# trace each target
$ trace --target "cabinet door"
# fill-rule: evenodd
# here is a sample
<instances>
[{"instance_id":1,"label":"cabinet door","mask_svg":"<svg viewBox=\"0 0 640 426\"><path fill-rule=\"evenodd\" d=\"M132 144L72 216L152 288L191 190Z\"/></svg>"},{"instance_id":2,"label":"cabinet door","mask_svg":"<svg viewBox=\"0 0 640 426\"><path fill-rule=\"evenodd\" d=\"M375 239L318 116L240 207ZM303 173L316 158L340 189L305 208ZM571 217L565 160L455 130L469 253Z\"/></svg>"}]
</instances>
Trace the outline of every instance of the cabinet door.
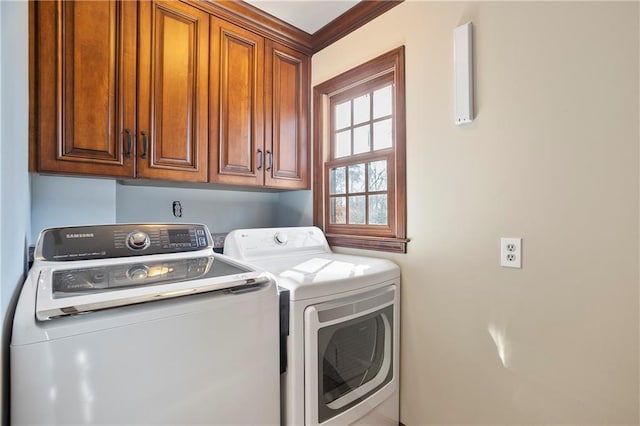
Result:
<instances>
[{"instance_id":1,"label":"cabinet door","mask_svg":"<svg viewBox=\"0 0 640 426\"><path fill-rule=\"evenodd\" d=\"M308 120L310 81L309 74L309 57L301 53L268 40L266 48L266 86L265 91L267 95L265 122L265 141L266 151L265 182L266 186L290 189L305 189L309 187L309 153Z\"/></svg>"},{"instance_id":2,"label":"cabinet door","mask_svg":"<svg viewBox=\"0 0 640 426\"><path fill-rule=\"evenodd\" d=\"M181 2L167 1L140 1L139 6L139 72L137 177L184 181L207 181L207 146L209 39L209 14Z\"/></svg>"},{"instance_id":3,"label":"cabinet door","mask_svg":"<svg viewBox=\"0 0 640 426\"><path fill-rule=\"evenodd\" d=\"M264 38L220 19L212 18L210 103L211 107L210 130L211 147L210 158L210 182L250 185L262 185L264 181L264 125L263 82Z\"/></svg>"},{"instance_id":4,"label":"cabinet door","mask_svg":"<svg viewBox=\"0 0 640 426\"><path fill-rule=\"evenodd\" d=\"M37 106L35 122L37 153L37 169L44 172L76 173L86 175L133 176L135 124L136 70L136 20L137 8L135 2L105 1L56 1L52 2L36 2L35 78L37 82L34 102Z\"/></svg>"}]
</instances>

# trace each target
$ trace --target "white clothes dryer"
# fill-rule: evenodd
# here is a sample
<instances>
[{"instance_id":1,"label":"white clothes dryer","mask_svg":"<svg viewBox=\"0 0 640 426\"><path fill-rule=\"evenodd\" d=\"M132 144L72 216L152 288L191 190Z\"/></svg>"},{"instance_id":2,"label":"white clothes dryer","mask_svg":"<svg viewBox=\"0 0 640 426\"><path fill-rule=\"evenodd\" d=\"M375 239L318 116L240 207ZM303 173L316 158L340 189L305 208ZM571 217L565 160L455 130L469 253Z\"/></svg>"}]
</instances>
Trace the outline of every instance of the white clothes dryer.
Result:
<instances>
[{"instance_id":1,"label":"white clothes dryer","mask_svg":"<svg viewBox=\"0 0 640 426\"><path fill-rule=\"evenodd\" d=\"M230 232L225 240L224 254L270 272L274 275L283 295L288 293L290 306L289 335L287 342L287 371L281 376L282 388L282 424L293 426L338 425L399 425L399 321L400 269L395 263L384 259L338 254L332 252L322 231L314 226L289 228L243 229Z\"/></svg>"}]
</instances>

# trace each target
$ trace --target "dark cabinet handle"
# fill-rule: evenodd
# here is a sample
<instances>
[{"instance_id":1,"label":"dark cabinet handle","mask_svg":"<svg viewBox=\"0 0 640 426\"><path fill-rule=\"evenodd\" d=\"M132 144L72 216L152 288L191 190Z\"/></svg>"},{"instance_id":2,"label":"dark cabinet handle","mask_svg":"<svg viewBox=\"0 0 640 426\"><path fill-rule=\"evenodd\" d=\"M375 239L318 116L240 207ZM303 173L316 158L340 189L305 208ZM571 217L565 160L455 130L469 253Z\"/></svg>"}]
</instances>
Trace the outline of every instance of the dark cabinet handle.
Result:
<instances>
[{"instance_id":1,"label":"dark cabinet handle","mask_svg":"<svg viewBox=\"0 0 640 426\"><path fill-rule=\"evenodd\" d=\"M143 141L143 151L141 155L141 158L146 159L147 157L148 141L148 137L146 132L142 131L141 134Z\"/></svg>"},{"instance_id":2,"label":"dark cabinet handle","mask_svg":"<svg viewBox=\"0 0 640 426\"><path fill-rule=\"evenodd\" d=\"M132 144L132 135L129 129L124 129L124 132L127 136L127 150L124 154L125 157L129 157L131 156Z\"/></svg>"},{"instance_id":3,"label":"dark cabinet handle","mask_svg":"<svg viewBox=\"0 0 640 426\"><path fill-rule=\"evenodd\" d=\"M258 148L257 153L258 151L259 161L257 169L260 170L262 169L264 161L264 155L262 150Z\"/></svg>"},{"instance_id":4,"label":"dark cabinet handle","mask_svg":"<svg viewBox=\"0 0 640 426\"><path fill-rule=\"evenodd\" d=\"M266 152L269 158L269 164L267 168L266 167L266 171L270 171L272 169L273 165L273 155L271 151L269 150L266 151Z\"/></svg>"}]
</instances>

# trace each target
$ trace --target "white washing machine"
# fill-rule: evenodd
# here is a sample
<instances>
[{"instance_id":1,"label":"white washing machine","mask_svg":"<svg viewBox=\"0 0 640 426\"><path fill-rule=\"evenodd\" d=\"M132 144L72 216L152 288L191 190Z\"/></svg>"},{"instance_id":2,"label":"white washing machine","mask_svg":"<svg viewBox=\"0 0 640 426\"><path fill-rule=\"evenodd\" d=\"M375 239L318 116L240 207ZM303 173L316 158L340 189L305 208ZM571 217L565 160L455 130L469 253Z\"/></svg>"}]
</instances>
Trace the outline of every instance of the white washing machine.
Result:
<instances>
[{"instance_id":1,"label":"white washing machine","mask_svg":"<svg viewBox=\"0 0 640 426\"><path fill-rule=\"evenodd\" d=\"M213 253L211 235L204 225L173 224L165 225L128 224L58 228L44 230L37 242L35 260L22 289L16 309L10 351L11 425L187 425L275 425L280 424L278 335L279 319L278 295L275 284L267 274Z\"/></svg>"},{"instance_id":2,"label":"white washing machine","mask_svg":"<svg viewBox=\"0 0 640 426\"><path fill-rule=\"evenodd\" d=\"M399 312L400 270L395 263L383 259L336 254L332 252L321 230L315 227L247 229L233 231L225 239L224 254L273 273L281 290L281 297L288 292L290 305L289 334L287 341L287 370L282 376L282 422L286 425L399 425Z\"/></svg>"}]
</instances>

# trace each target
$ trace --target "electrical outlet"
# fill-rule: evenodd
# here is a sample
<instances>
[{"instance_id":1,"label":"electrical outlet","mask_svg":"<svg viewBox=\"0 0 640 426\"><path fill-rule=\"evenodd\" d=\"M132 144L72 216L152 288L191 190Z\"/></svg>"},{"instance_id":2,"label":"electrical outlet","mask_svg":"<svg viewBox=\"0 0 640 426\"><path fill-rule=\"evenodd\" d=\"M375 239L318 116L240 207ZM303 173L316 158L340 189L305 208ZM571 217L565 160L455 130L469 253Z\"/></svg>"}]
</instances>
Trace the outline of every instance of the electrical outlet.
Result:
<instances>
[{"instance_id":1,"label":"electrical outlet","mask_svg":"<svg viewBox=\"0 0 640 426\"><path fill-rule=\"evenodd\" d=\"M522 258L522 238L501 238L500 255L501 257L500 264L504 267L521 268Z\"/></svg>"},{"instance_id":2,"label":"electrical outlet","mask_svg":"<svg viewBox=\"0 0 640 426\"><path fill-rule=\"evenodd\" d=\"M182 207L180 201L173 201L173 213L174 217L178 217L176 218L182 217Z\"/></svg>"}]
</instances>

